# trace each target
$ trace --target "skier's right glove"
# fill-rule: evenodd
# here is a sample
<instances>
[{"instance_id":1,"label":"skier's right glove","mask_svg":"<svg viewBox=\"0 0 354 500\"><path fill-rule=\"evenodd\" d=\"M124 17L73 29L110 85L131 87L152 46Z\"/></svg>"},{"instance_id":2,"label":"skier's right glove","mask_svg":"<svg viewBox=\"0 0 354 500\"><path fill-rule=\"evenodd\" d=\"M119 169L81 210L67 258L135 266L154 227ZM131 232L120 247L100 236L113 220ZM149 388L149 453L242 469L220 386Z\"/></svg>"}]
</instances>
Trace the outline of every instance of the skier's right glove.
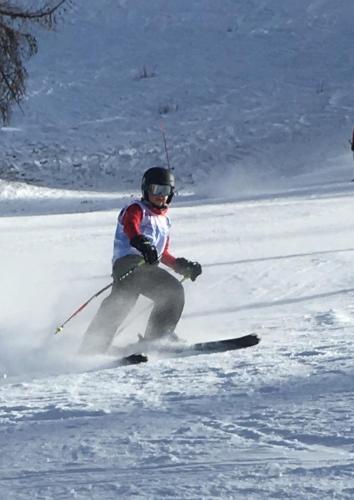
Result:
<instances>
[{"instance_id":1,"label":"skier's right glove","mask_svg":"<svg viewBox=\"0 0 354 500\"><path fill-rule=\"evenodd\" d=\"M193 281L195 281L198 276L202 273L202 266L197 262L190 261L184 258L177 258L175 262L174 267L175 272L182 274L185 278L189 278Z\"/></svg>"},{"instance_id":2,"label":"skier's right glove","mask_svg":"<svg viewBox=\"0 0 354 500\"><path fill-rule=\"evenodd\" d=\"M130 240L130 245L137 249L143 256L146 263L151 264L156 264L158 261L158 254L156 248L150 241L148 238L142 235L137 235Z\"/></svg>"}]
</instances>

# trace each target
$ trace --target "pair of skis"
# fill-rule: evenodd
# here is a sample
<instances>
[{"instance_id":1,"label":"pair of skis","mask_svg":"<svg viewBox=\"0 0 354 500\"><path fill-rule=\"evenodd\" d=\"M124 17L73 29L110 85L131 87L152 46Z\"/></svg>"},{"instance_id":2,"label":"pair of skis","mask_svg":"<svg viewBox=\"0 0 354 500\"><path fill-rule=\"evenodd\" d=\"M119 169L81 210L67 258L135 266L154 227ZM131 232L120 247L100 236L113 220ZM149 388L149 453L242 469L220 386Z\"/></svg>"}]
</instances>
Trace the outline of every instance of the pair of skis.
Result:
<instances>
[{"instance_id":1,"label":"pair of skis","mask_svg":"<svg viewBox=\"0 0 354 500\"><path fill-rule=\"evenodd\" d=\"M169 356L174 358L179 357L183 357L201 354L207 354L218 353L237 350L255 346L260 342L260 338L254 334L249 334L244 336L235 338L184 345L176 344L170 344L167 348L162 350L162 352L167 352ZM143 342L140 348L138 343L135 350L132 354L117 358L107 363L99 369L107 369L121 366L134 365L148 362L148 353L144 354ZM154 352L150 345L150 351ZM156 352L160 352L158 348Z\"/></svg>"}]
</instances>

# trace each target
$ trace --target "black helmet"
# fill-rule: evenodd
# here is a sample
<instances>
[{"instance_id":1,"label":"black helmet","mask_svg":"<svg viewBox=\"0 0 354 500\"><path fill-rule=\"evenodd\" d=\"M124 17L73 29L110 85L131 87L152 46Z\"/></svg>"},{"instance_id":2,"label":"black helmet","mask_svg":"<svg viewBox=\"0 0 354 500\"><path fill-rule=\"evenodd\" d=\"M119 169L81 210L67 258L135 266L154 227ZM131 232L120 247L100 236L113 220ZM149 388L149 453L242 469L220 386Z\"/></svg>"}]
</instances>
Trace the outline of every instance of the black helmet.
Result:
<instances>
[{"instance_id":1,"label":"black helmet","mask_svg":"<svg viewBox=\"0 0 354 500\"><path fill-rule=\"evenodd\" d=\"M149 199L148 194L149 186L153 184L162 185L166 185L171 187L171 191L167 199L167 204L170 203L174 195L175 182L175 178L171 170L161 167L152 167L145 172L143 176L142 181L141 187L144 201Z\"/></svg>"}]
</instances>

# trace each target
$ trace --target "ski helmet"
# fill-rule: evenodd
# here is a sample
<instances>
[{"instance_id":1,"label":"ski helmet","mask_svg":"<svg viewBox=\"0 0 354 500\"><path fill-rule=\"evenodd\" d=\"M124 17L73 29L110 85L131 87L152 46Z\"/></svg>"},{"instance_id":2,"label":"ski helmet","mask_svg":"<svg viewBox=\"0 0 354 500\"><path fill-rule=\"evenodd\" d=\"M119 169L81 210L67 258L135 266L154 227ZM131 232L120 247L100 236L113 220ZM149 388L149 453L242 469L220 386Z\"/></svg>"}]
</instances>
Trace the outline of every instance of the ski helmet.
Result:
<instances>
[{"instance_id":1,"label":"ski helmet","mask_svg":"<svg viewBox=\"0 0 354 500\"><path fill-rule=\"evenodd\" d=\"M143 176L142 181L141 187L144 200L149 200L149 187L154 184L159 185L163 185L170 186L171 189L167 199L167 204L170 203L174 195L175 182L175 178L171 170L161 167L152 167L145 172Z\"/></svg>"}]
</instances>

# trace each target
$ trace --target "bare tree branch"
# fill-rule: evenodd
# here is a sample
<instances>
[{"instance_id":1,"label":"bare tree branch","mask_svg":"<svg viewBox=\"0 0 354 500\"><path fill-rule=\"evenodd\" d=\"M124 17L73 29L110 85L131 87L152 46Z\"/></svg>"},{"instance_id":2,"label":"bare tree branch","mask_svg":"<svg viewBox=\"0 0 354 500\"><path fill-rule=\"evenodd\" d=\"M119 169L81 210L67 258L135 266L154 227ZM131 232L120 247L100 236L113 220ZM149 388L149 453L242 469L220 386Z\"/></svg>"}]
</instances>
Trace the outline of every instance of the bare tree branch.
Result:
<instances>
[{"instance_id":1,"label":"bare tree branch","mask_svg":"<svg viewBox=\"0 0 354 500\"><path fill-rule=\"evenodd\" d=\"M5 124L9 122L11 114L12 105L15 103L20 106L20 102L24 95L26 89L25 82L28 75L23 63L36 53L38 49L37 41L34 35L30 32L33 24L38 24L44 28L52 30L56 23L56 15L60 9L65 3L70 4L70 0L56 0L46 1L42 7L37 9L28 9L14 6L9 0L0 1L0 120Z\"/></svg>"},{"instance_id":2,"label":"bare tree branch","mask_svg":"<svg viewBox=\"0 0 354 500\"><path fill-rule=\"evenodd\" d=\"M9 16L13 18L22 18L28 20L35 19L39 19L52 16L67 0L61 0L55 4L51 7L47 5L40 9L34 11L26 10L22 10L21 8L10 5L7 1L0 3L0 15Z\"/></svg>"}]
</instances>

